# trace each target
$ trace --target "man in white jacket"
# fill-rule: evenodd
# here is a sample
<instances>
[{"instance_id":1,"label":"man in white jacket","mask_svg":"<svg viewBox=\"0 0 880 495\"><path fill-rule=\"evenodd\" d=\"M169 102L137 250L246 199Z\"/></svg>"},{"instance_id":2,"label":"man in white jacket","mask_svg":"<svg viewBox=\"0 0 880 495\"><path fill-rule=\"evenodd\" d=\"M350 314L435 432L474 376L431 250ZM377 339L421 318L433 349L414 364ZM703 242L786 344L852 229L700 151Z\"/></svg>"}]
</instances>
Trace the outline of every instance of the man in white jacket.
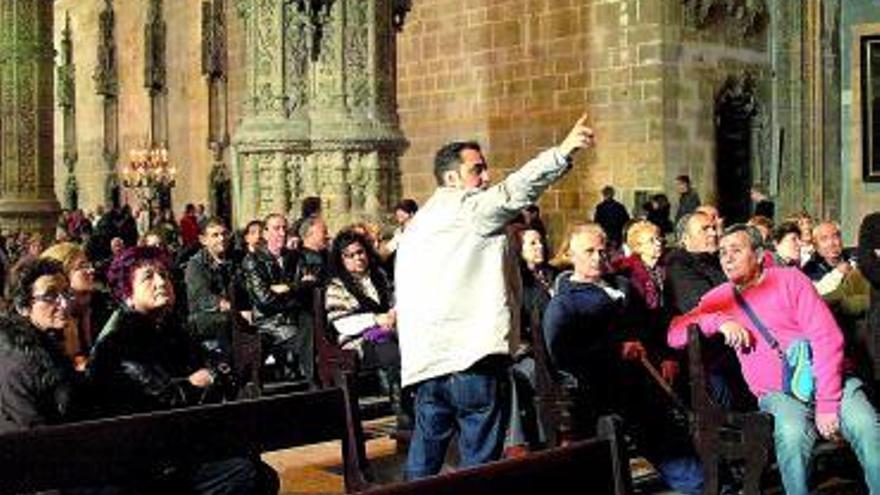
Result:
<instances>
[{"instance_id":1,"label":"man in white jacket","mask_svg":"<svg viewBox=\"0 0 880 495\"><path fill-rule=\"evenodd\" d=\"M573 152L593 145L593 131L585 124L586 115L580 119L560 145L543 152L497 184L489 188L488 168L477 142L453 142L441 148L435 157L434 172L439 187L411 222L400 241L395 275L403 387L416 387L415 409L416 423L408 455L406 478L415 479L439 472L450 440L456 430L459 435L459 451L463 468L499 459L506 427L506 367L510 350L517 344L518 331L513 313L520 307L512 289L519 273L508 254L504 226L526 206L535 202L543 191L567 172Z\"/></svg>"}]
</instances>

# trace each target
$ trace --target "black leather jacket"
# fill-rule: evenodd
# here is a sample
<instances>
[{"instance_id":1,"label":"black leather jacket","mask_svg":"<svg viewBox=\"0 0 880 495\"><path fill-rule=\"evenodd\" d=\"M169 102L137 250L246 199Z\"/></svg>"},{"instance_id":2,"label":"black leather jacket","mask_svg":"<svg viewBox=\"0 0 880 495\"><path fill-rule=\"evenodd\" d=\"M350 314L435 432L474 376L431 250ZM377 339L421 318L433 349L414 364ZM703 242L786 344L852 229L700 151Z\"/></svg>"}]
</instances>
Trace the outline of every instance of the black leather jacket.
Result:
<instances>
[{"instance_id":1,"label":"black leather jacket","mask_svg":"<svg viewBox=\"0 0 880 495\"><path fill-rule=\"evenodd\" d=\"M42 425L71 420L72 396L74 381L74 372L68 359L63 354L60 340L53 334L37 330L29 321L17 316L0 318L0 434Z\"/></svg>"},{"instance_id":2,"label":"black leather jacket","mask_svg":"<svg viewBox=\"0 0 880 495\"><path fill-rule=\"evenodd\" d=\"M298 311L307 310L306 304L312 289L311 285L297 284L298 257L296 253L285 249L281 254L281 263L264 247L244 257L242 268L250 301L254 310L254 322L261 332L268 333L282 340L292 337ZM288 284L292 290L280 294L271 290L271 285Z\"/></svg>"},{"instance_id":3,"label":"black leather jacket","mask_svg":"<svg viewBox=\"0 0 880 495\"><path fill-rule=\"evenodd\" d=\"M666 306L673 315L686 313L697 306L703 295L716 286L724 283L727 279L722 269L717 255L712 253L691 253L680 247L669 252L665 259L666 273L664 292Z\"/></svg>"},{"instance_id":4,"label":"black leather jacket","mask_svg":"<svg viewBox=\"0 0 880 495\"><path fill-rule=\"evenodd\" d=\"M97 400L101 403L98 408L101 415L125 414L182 407L199 403L204 397L205 390L192 386L188 380L189 375L206 365L197 346L192 343L184 329L172 315L157 321L123 306L114 313L103 330L92 351L87 372Z\"/></svg>"},{"instance_id":5,"label":"black leather jacket","mask_svg":"<svg viewBox=\"0 0 880 495\"><path fill-rule=\"evenodd\" d=\"M231 300L229 293L230 284L233 273L231 264L225 261L217 263L206 249L200 249L186 264L185 276L188 306L190 316L200 313L212 311L219 311L219 302L221 298Z\"/></svg>"}]
</instances>

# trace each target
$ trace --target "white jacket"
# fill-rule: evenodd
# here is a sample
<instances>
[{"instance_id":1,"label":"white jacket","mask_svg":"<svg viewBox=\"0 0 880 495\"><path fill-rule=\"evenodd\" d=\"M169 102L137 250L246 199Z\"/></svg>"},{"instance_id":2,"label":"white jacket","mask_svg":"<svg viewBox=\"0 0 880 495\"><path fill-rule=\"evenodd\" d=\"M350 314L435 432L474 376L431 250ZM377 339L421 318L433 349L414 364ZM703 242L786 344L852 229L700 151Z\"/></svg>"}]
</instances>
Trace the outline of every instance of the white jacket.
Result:
<instances>
[{"instance_id":1,"label":"white jacket","mask_svg":"<svg viewBox=\"0 0 880 495\"><path fill-rule=\"evenodd\" d=\"M504 226L525 207L535 202L543 191L570 169L567 159L555 148L542 153L496 185L484 190L440 187L410 222L400 240L396 262L395 285L398 333L401 353L402 380L404 387L435 377L465 370L488 354L509 354L518 343L517 313L519 302L513 293L518 285L519 269L508 254Z\"/></svg>"}]
</instances>

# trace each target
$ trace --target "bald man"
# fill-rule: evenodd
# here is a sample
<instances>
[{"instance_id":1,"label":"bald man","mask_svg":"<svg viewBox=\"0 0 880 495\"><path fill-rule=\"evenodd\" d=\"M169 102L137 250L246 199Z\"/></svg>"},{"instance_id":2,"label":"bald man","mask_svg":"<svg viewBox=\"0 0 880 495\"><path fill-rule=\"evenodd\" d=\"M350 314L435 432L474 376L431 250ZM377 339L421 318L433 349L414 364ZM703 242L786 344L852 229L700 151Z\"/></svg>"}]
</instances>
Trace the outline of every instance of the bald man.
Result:
<instances>
[{"instance_id":1,"label":"bald man","mask_svg":"<svg viewBox=\"0 0 880 495\"><path fill-rule=\"evenodd\" d=\"M543 330L548 350L556 368L576 381L579 400L574 402L584 407L574 412L576 426L583 434L598 415L612 413L623 415L642 454L656 467L670 487L681 493L701 493L703 478L700 465L693 454L686 431L676 427L662 405L669 403L659 395L659 388L649 381L639 361L648 354L640 339L645 330L637 327L638 317L631 295L631 287L625 277L607 275L607 237L600 225L592 223L575 227L569 241L569 254L574 265L573 270L559 275L557 293L548 304L543 321Z\"/></svg>"}]
</instances>

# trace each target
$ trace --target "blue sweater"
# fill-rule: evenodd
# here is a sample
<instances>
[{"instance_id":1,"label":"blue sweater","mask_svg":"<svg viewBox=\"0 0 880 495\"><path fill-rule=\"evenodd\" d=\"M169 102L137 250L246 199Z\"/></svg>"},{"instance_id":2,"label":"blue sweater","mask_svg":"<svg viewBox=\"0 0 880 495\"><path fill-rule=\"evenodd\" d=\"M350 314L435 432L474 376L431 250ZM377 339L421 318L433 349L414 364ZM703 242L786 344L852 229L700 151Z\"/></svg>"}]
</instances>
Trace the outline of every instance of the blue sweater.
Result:
<instances>
[{"instance_id":1,"label":"blue sweater","mask_svg":"<svg viewBox=\"0 0 880 495\"><path fill-rule=\"evenodd\" d=\"M543 320L543 332L548 351L554 365L559 371L572 375L585 386L596 379L602 380L610 374L615 363L620 362L620 346L622 342L637 339L632 323L632 312L627 311L629 287L624 278L616 277L610 285L628 295L624 300L615 300L601 287L595 284L570 281L571 272L565 272L557 280L557 292L548 305Z\"/></svg>"}]
</instances>

